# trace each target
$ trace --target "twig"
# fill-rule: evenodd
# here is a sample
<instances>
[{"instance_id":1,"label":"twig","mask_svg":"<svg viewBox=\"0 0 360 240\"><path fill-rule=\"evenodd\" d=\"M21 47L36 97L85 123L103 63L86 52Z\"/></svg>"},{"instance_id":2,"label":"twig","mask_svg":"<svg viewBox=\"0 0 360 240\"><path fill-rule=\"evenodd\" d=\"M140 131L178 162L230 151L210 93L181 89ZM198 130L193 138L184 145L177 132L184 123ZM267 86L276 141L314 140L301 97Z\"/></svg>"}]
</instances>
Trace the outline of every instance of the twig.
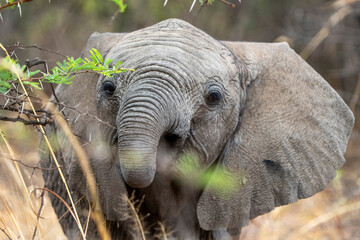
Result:
<instances>
[{"instance_id":1,"label":"twig","mask_svg":"<svg viewBox=\"0 0 360 240\"><path fill-rule=\"evenodd\" d=\"M231 3L225 0L218 0L221 2L225 4L230 7L235 8L236 5L233 3Z\"/></svg>"},{"instance_id":2,"label":"twig","mask_svg":"<svg viewBox=\"0 0 360 240\"><path fill-rule=\"evenodd\" d=\"M2 156L2 157L15 162L19 163L24 166L28 168L30 168L42 170L49 171L56 170L57 168L58 167L48 168L44 168L36 166L29 165L21 161L21 160L9 158L9 157ZM62 167L61 165L60 167Z\"/></svg>"},{"instance_id":3,"label":"twig","mask_svg":"<svg viewBox=\"0 0 360 240\"><path fill-rule=\"evenodd\" d=\"M160 225L160 230L164 240L168 240L166 230L164 224L159 221L158 222L159 227Z\"/></svg>"},{"instance_id":4,"label":"twig","mask_svg":"<svg viewBox=\"0 0 360 240\"><path fill-rule=\"evenodd\" d=\"M34 0L18 0L20 1L11 2L13 3L8 3L2 6L0 6L0 11L4 9L15 5L22 4L26 2L30 2Z\"/></svg>"},{"instance_id":5,"label":"twig","mask_svg":"<svg viewBox=\"0 0 360 240\"><path fill-rule=\"evenodd\" d=\"M72 209L63 198L61 198L58 194L51 190L44 188L37 187L39 188L34 188L30 193L30 195L33 191L38 190L46 191L52 194L60 200L66 207L70 213L73 217L75 219L76 219L75 212L74 210L74 212L70 209Z\"/></svg>"},{"instance_id":6,"label":"twig","mask_svg":"<svg viewBox=\"0 0 360 240\"><path fill-rule=\"evenodd\" d=\"M38 65L43 64L47 75L49 73L47 64L48 63L44 60L41 59L37 57L35 58L34 59L30 61L29 59L26 59L25 62L26 67L24 71L29 70L30 70L31 67Z\"/></svg>"},{"instance_id":7,"label":"twig","mask_svg":"<svg viewBox=\"0 0 360 240\"><path fill-rule=\"evenodd\" d=\"M16 44L12 45L3 45L7 48L13 47L17 48L13 51L17 51L15 50L18 49L22 50L28 48L35 48L41 51L43 51L51 53L56 54L65 58L68 57L64 55L57 51L50 50L43 48L39 47L35 44L36 45L20 45L20 44L18 41Z\"/></svg>"},{"instance_id":8,"label":"twig","mask_svg":"<svg viewBox=\"0 0 360 240\"><path fill-rule=\"evenodd\" d=\"M0 116L0 121L18 122L20 122L24 124L25 125L40 125L44 126L52 122L50 119L46 119L42 121L38 120L27 120L19 116L15 118L8 117L2 116ZM36 119L38 119L37 117Z\"/></svg>"},{"instance_id":9,"label":"twig","mask_svg":"<svg viewBox=\"0 0 360 240\"><path fill-rule=\"evenodd\" d=\"M137 210L136 212L136 207L134 205L127 196L126 198L126 202L127 200L128 205L132 211L136 221L136 225L138 225L138 229L140 230L142 238L142 240L146 240L144 230L140 219Z\"/></svg>"},{"instance_id":10,"label":"twig","mask_svg":"<svg viewBox=\"0 0 360 240\"><path fill-rule=\"evenodd\" d=\"M345 6L341 8L334 13L333 13L329 19L325 24L307 45L301 52L300 55L302 58L306 60L313 52L324 40L330 33L330 30L335 26L349 14L352 12L352 8L350 6L346 5Z\"/></svg>"},{"instance_id":11,"label":"twig","mask_svg":"<svg viewBox=\"0 0 360 240\"><path fill-rule=\"evenodd\" d=\"M8 233L8 234L5 235L10 236L10 238L11 240L16 239L18 239L17 235L16 237L12 230L10 229L9 229L6 223L4 218L1 216L0 215L0 220L1 224L5 227L4 228L5 233L7 229Z\"/></svg>"},{"instance_id":12,"label":"twig","mask_svg":"<svg viewBox=\"0 0 360 240\"><path fill-rule=\"evenodd\" d=\"M229 7L235 8L237 6L233 3L231 3L225 0L217 0L225 4ZM210 1L209 3L209 0L205 0L201 5L199 10L198 13L199 15L201 11L205 5L209 5ZM193 1L193 4L190 11L192 10L194 3ZM241 3L241 0L240 1Z\"/></svg>"},{"instance_id":13,"label":"twig","mask_svg":"<svg viewBox=\"0 0 360 240\"><path fill-rule=\"evenodd\" d=\"M85 225L84 227L85 237L87 234L90 220L90 218L92 211L91 203L89 200L87 201L89 208L87 209L89 209L87 218L85 223L84 223Z\"/></svg>"},{"instance_id":14,"label":"twig","mask_svg":"<svg viewBox=\"0 0 360 240\"><path fill-rule=\"evenodd\" d=\"M89 114L90 113L79 111L76 107L72 107L65 104L54 101L47 101L47 103L52 103L59 106L59 108L65 108L69 109L78 113L82 116L85 116L93 118L101 123L106 125L114 129L116 129L116 127L112 125L108 122L106 122L97 117L97 116ZM34 96L28 96L33 99L32 101L36 103L42 103L46 102L39 98ZM47 114L50 119L51 113L43 109L39 109L35 111L38 112L43 112ZM17 97L10 96L2 93L0 93L1 96L2 94L5 98L9 98L13 99L18 100ZM8 105L5 110L16 111L14 112L18 112L20 111L16 109L14 110L8 109ZM31 112L31 111L24 109L24 113L26 114L26 112ZM34 117L39 116L37 115L30 115ZM1 104L0 107L2 106Z\"/></svg>"},{"instance_id":15,"label":"twig","mask_svg":"<svg viewBox=\"0 0 360 240\"><path fill-rule=\"evenodd\" d=\"M120 12L120 9L118 9L113 15L110 20L108 24L108 26L106 30L107 31L109 31L111 27L111 26L116 18Z\"/></svg>"},{"instance_id":16,"label":"twig","mask_svg":"<svg viewBox=\"0 0 360 240\"><path fill-rule=\"evenodd\" d=\"M51 90L53 95L55 99L57 104L60 105L60 102L57 96L54 88L53 83L50 83ZM64 113L63 112L64 117L66 117Z\"/></svg>"},{"instance_id":17,"label":"twig","mask_svg":"<svg viewBox=\"0 0 360 240\"><path fill-rule=\"evenodd\" d=\"M41 215L42 210L44 206L44 197L45 191L42 191L41 196L40 194L41 200L40 205L37 215L37 223L34 230L32 240L34 240L36 236L38 224L39 224L39 220Z\"/></svg>"},{"instance_id":18,"label":"twig","mask_svg":"<svg viewBox=\"0 0 360 240\"><path fill-rule=\"evenodd\" d=\"M6 232L3 228L0 228L0 229L6 236L9 240L13 240L11 238Z\"/></svg>"},{"instance_id":19,"label":"twig","mask_svg":"<svg viewBox=\"0 0 360 240\"><path fill-rule=\"evenodd\" d=\"M0 104L0 107L1 109L15 112L19 112L19 109L11 106L12 105L6 106ZM31 110L25 109L24 108L23 113L27 115L27 114L31 114L31 116L38 118L45 117L42 115L34 115ZM37 109L36 111L40 113L43 113L47 115L47 117L51 116L51 114L47 111L43 109ZM14 97L3 95L7 98L11 98L19 100L18 99L17 97ZM16 103L15 101L14 103Z\"/></svg>"}]
</instances>

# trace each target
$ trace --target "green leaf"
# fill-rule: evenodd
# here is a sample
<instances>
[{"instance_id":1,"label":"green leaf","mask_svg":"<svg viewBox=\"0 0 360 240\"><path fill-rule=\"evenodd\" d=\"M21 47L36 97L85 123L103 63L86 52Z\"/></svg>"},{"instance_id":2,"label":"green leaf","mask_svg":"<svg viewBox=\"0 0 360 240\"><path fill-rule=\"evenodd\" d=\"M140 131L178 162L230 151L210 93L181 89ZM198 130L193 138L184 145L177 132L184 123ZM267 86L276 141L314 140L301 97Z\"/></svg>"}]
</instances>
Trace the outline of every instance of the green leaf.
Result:
<instances>
[{"instance_id":1,"label":"green leaf","mask_svg":"<svg viewBox=\"0 0 360 240\"><path fill-rule=\"evenodd\" d=\"M42 71L38 70L37 70L35 71L29 72L29 75L30 77Z\"/></svg>"},{"instance_id":2,"label":"green leaf","mask_svg":"<svg viewBox=\"0 0 360 240\"><path fill-rule=\"evenodd\" d=\"M94 48L92 49L97 58L97 60L98 58L101 65L104 61L102 56L98 51L98 50Z\"/></svg>"},{"instance_id":3,"label":"green leaf","mask_svg":"<svg viewBox=\"0 0 360 240\"><path fill-rule=\"evenodd\" d=\"M124 0L110 0L110 1L115 3L119 8L119 11L122 13L124 13L126 9L127 5L128 4L124 4L123 1Z\"/></svg>"}]
</instances>

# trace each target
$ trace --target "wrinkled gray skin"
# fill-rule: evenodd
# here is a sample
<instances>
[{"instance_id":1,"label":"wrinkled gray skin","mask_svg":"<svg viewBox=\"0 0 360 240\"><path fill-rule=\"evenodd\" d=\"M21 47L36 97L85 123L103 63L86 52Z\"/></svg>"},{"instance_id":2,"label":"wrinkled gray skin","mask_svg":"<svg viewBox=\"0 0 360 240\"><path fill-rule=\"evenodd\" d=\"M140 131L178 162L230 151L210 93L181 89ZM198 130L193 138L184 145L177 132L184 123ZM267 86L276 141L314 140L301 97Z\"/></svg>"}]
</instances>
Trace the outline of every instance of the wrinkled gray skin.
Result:
<instances>
[{"instance_id":1,"label":"wrinkled gray skin","mask_svg":"<svg viewBox=\"0 0 360 240\"><path fill-rule=\"evenodd\" d=\"M344 102L328 84L285 43L219 42L200 30L181 20L170 19L144 29L127 34L109 33L92 35L83 51L83 57L88 57L90 48L96 48L108 59L124 62L121 66L136 69L109 78L90 73L76 76L73 84L60 86L55 90L59 101L69 107L77 107L83 114L65 107L63 111L71 127L87 151L97 184L101 208L106 216L113 239L139 238L129 218L129 210L122 196L131 194L136 188L136 197L146 196L140 210L141 215L152 214L145 219L148 240L157 233L159 220L174 233L174 239L226 239L237 238L250 219L270 211L276 207L309 197L324 189L344 162L343 156L354 121L354 117ZM216 191L210 183L201 189L177 180L175 170L180 156L188 152L196 153L200 160L198 173L204 171L211 166L217 167L217 176L230 176L235 180L236 188ZM87 216L89 195L87 186L71 145L60 130L56 130L59 147L57 154L76 202L80 198L78 210L84 222ZM49 173L44 173L48 187L67 199L64 188L56 171ZM75 239L79 233L76 226L69 215L60 221L69 239ZM52 198L53 205L59 217L66 209L56 198ZM96 226L90 220L89 239L97 238ZM44 152L42 156L43 166L48 167L52 165L49 155ZM48 133L56 131L53 125L47 129ZM90 116L97 116L101 121Z\"/></svg>"}]
</instances>

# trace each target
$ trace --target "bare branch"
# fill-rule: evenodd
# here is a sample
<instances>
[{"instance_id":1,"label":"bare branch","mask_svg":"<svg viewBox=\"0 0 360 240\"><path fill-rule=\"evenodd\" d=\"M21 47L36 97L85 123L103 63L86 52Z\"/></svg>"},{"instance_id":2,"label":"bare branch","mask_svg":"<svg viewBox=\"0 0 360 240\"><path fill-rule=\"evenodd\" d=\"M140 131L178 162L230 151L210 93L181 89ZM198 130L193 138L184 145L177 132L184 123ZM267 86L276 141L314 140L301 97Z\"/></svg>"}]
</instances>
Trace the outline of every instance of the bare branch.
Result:
<instances>
[{"instance_id":1,"label":"bare branch","mask_svg":"<svg viewBox=\"0 0 360 240\"><path fill-rule=\"evenodd\" d=\"M61 109L64 108L69 109L76 112L81 116L85 116L93 118L101 123L106 125L112 128L116 129L116 126L111 125L109 122L106 122L102 120L98 117L94 115L90 114L86 112L83 112L77 109L77 106L73 107L66 105L63 103L61 103L57 100L53 101L49 101L52 103L58 106L60 110ZM12 111L17 112L21 111L20 110L9 106L12 106L8 104L6 107L0 105L3 109ZM39 103L45 103L40 98L33 96L29 96L32 100L32 102ZM48 118L50 119L52 115L47 111L39 108L38 112L42 112L46 114L45 119ZM1 96L2 94L5 98L9 98L13 99L18 100L16 97L10 96L6 94L0 93ZM24 114L29 115L26 113L30 112L29 113L32 111L24 109ZM37 118L37 117L41 117L38 115L34 115L30 114L29 116ZM21 104L21 101L16 103ZM44 116L40 116L43 118L44 118Z\"/></svg>"},{"instance_id":2,"label":"bare branch","mask_svg":"<svg viewBox=\"0 0 360 240\"><path fill-rule=\"evenodd\" d=\"M42 191L41 196L40 194L41 200L40 205L37 215L37 222L39 222L39 221L41 214L42 211L44 206L44 201L45 191ZM32 240L36 239L34 238L36 237L38 224L35 227L32 238Z\"/></svg>"},{"instance_id":3,"label":"bare branch","mask_svg":"<svg viewBox=\"0 0 360 240\"><path fill-rule=\"evenodd\" d=\"M6 232L5 229L1 228L0 229L6 236L9 240L13 240L12 239Z\"/></svg>"},{"instance_id":4,"label":"bare branch","mask_svg":"<svg viewBox=\"0 0 360 240\"><path fill-rule=\"evenodd\" d=\"M221 2L225 4L230 7L235 8L236 5L233 3L231 3L225 0L218 0Z\"/></svg>"},{"instance_id":5,"label":"bare branch","mask_svg":"<svg viewBox=\"0 0 360 240\"><path fill-rule=\"evenodd\" d=\"M29 59L26 59L25 64L26 66L25 71L28 70L30 70L31 67L38 65L43 64L47 75L49 71L48 70L47 62L46 61L41 59L37 57L35 58L34 59L30 61Z\"/></svg>"},{"instance_id":6,"label":"bare branch","mask_svg":"<svg viewBox=\"0 0 360 240\"><path fill-rule=\"evenodd\" d=\"M15 47L15 48L14 52L15 51L18 49L22 50L28 48L35 48L41 51L43 51L59 55L60 56L66 58L66 56L62 54L58 51L55 51L39 47L36 45L20 45L20 44L18 41L16 44L12 45L4 45L6 48Z\"/></svg>"}]
</instances>

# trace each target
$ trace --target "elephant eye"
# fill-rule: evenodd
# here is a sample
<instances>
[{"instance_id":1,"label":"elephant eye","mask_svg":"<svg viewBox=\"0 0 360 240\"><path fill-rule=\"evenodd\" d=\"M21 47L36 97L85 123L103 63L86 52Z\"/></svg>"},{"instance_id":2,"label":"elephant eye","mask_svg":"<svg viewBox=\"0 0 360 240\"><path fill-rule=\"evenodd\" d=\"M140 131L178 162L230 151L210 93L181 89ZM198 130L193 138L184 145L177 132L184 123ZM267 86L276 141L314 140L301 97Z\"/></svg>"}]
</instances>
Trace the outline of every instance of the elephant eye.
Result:
<instances>
[{"instance_id":1,"label":"elephant eye","mask_svg":"<svg viewBox=\"0 0 360 240\"><path fill-rule=\"evenodd\" d=\"M113 95L115 91L116 87L114 83L110 81L105 81L102 86L103 91L107 94L109 95Z\"/></svg>"},{"instance_id":2,"label":"elephant eye","mask_svg":"<svg viewBox=\"0 0 360 240\"><path fill-rule=\"evenodd\" d=\"M221 88L217 87L218 86L214 86L209 88L208 89L205 96L206 103L209 105L216 105L220 103L223 97Z\"/></svg>"}]
</instances>

